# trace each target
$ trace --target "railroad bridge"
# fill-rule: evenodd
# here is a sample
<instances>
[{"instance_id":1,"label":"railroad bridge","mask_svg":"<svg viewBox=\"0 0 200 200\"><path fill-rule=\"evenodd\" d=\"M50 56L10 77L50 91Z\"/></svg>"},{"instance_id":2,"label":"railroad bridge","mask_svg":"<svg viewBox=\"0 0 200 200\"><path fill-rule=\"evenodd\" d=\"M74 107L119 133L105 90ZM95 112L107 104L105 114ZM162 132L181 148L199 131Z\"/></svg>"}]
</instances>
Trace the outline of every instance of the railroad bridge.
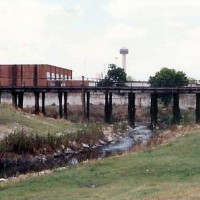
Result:
<instances>
[{"instance_id":1,"label":"railroad bridge","mask_svg":"<svg viewBox=\"0 0 200 200\"><path fill-rule=\"evenodd\" d=\"M24 93L33 93L35 97L35 112L37 115L40 111L39 99L41 94L42 101L41 110L42 113L45 114L45 93L57 93L59 102L59 112L60 118L64 118L67 119L67 104L68 94L74 92L82 94L82 117L83 121L89 120L90 114L90 97L92 93L99 92L105 95L105 101L104 114L106 123L110 123L112 115L112 95L116 93L118 94L122 94L126 93L128 96L128 105L127 109L129 122L131 126L135 126L135 114L136 110L135 105L135 96L139 93L149 93L151 100L150 110L151 120L151 124L152 128L155 128L157 123L158 103L158 94L162 93L165 94L173 94L173 121L178 124L180 122L181 116L179 104L179 94L196 94L196 123L200 123L200 87L144 87L140 86L136 87L132 86L126 86L122 87L118 86L112 87L97 87L96 85L92 86L85 85L83 80L81 86L0 86L0 103L1 101L1 93L11 93L12 97L12 102L14 106L23 109L23 101Z\"/></svg>"}]
</instances>

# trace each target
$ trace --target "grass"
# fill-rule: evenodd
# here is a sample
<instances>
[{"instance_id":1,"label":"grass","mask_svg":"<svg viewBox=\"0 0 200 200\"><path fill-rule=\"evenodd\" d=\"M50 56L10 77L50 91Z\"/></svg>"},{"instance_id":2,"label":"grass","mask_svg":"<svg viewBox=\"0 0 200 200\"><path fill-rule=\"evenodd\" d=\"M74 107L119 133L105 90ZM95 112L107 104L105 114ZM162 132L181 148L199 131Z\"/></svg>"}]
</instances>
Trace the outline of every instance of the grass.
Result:
<instances>
[{"instance_id":1,"label":"grass","mask_svg":"<svg viewBox=\"0 0 200 200\"><path fill-rule=\"evenodd\" d=\"M33 154L42 153L48 153L60 149L62 145L68 146L70 141L76 141L77 145L83 143L93 146L102 134L102 128L100 125L92 124L84 124L72 123L66 120L56 119L44 117L41 115L34 115L26 113L19 109L16 109L8 105L4 104L0 106L0 158L8 153L15 154L20 154L29 153ZM13 134L6 134L11 133Z\"/></svg>"},{"instance_id":2,"label":"grass","mask_svg":"<svg viewBox=\"0 0 200 200\"><path fill-rule=\"evenodd\" d=\"M56 120L52 118L45 118L42 116L38 115L34 115L28 114L18 109L18 110L9 105L3 104L1 105L0 106L0 133L5 132L3 133L9 132L16 129L24 129L28 131L26 132L33 133L37 133L41 135L54 134L58 132L66 133L75 132L81 128L84 127L82 126L84 125L71 123L68 121L60 119Z\"/></svg>"},{"instance_id":3,"label":"grass","mask_svg":"<svg viewBox=\"0 0 200 200\"><path fill-rule=\"evenodd\" d=\"M13 182L3 183L0 186L0 199L2 200L6 199L13 200L37 199L60 200L64 199L71 200L77 199L100 200L110 200L157 199L200 199L200 132L197 131L188 133L164 145L155 148L150 151L146 151L138 153L134 153L91 162L61 171L58 171L48 175L37 177L31 177L24 180L18 180Z\"/></svg>"}]
</instances>

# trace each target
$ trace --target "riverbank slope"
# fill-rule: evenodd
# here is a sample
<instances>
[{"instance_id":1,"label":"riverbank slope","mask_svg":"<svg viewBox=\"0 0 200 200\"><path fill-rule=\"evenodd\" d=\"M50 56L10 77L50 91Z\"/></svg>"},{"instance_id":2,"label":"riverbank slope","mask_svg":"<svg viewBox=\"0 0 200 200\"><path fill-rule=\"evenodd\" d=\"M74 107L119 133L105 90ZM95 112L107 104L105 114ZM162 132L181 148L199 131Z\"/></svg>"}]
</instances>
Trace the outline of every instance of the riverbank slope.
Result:
<instances>
[{"instance_id":1,"label":"riverbank slope","mask_svg":"<svg viewBox=\"0 0 200 200\"><path fill-rule=\"evenodd\" d=\"M107 199L111 200L146 199L199 199L200 197L200 138L200 130L191 130L186 132L182 132L177 138L169 141L163 145L137 153L132 153L121 156L114 157L97 161L91 161L87 163L46 175L37 177L31 177L24 180L17 179L16 181L6 182L0 184L0 199L21 199L46 199L50 200L57 199L77 199L87 199L94 200Z\"/></svg>"}]
</instances>

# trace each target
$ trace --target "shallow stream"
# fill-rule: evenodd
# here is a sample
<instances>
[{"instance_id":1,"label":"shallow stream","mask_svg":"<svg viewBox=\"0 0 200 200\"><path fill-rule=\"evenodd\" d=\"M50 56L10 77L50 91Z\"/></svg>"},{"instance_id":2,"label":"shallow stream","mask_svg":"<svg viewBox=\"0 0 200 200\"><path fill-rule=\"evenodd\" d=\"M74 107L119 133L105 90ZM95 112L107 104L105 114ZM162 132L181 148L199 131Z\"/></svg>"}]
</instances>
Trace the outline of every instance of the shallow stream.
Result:
<instances>
[{"instance_id":1,"label":"shallow stream","mask_svg":"<svg viewBox=\"0 0 200 200\"><path fill-rule=\"evenodd\" d=\"M25 157L22 159L14 160L8 159L0 160L0 180L1 178L5 179L9 177L14 177L19 175L28 173L33 172L39 172L45 170L51 170L62 167L77 165L77 164L85 161L94 159L98 159L130 151L134 146L135 143L139 143L146 144L152 135L152 131L147 128L147 126L138 126L135 128L130 130L128 134L120 139L119 141L106 144L94 149L87 149L79 153L69 153L57 155L52 156L52 155L47 156L41 155L36 156L32 159Z\"/></svg>"}]
</instances>

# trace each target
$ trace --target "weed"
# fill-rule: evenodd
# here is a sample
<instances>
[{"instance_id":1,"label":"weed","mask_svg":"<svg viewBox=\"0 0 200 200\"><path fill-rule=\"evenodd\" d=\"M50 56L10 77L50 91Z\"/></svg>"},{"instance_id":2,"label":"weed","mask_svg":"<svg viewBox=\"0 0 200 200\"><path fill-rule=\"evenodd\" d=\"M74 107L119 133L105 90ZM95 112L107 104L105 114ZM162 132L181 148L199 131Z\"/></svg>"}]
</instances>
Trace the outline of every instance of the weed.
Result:
<instances>
[{"instance_id":1,"label":"weed","mask_svg":"<svg viewBox=\"0 0 200 200\"><path fill-rule=\"evenodd\" d=\"M79 130L72 134L53 135L49 133L46 135L40 135L36 133L33 133L29 134L23 129L19 130L15 130L15 132L7 135L0 141L0 154L3 155L6 153L24 154L25 153L33 154L51 152L60 149L61 145L68 146L70 141L74 141L79 144L84 143L86 143L90 145L94 144L100 138L102 134L102 126L90 125L90 126L86 126L85 128ZM45 148L45 152L44 151Z\"/></svg>"}]
</instances>

